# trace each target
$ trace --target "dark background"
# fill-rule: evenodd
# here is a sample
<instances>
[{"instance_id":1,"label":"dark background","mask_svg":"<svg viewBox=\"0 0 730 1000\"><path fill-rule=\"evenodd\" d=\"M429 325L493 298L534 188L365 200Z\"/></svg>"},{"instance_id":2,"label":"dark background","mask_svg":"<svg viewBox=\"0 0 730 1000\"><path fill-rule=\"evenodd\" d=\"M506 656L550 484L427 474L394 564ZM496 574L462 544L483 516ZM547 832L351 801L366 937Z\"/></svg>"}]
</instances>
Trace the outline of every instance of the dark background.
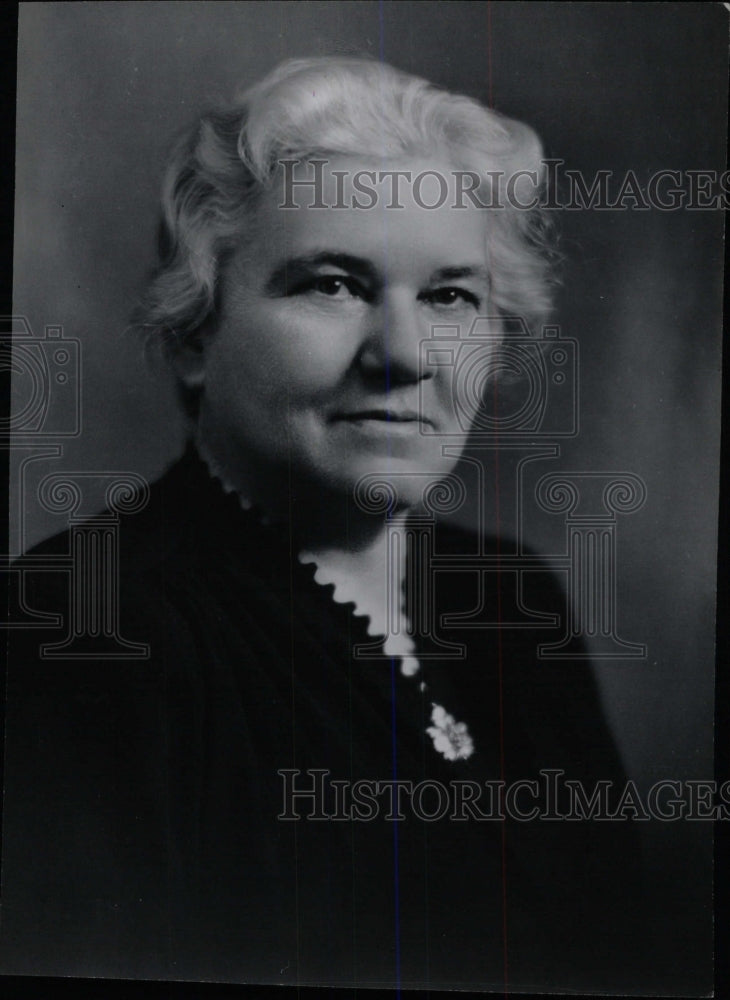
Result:
<instances>
[{"instance_id":1,"label":"dark background","mask_svg":"<svg viewBox=\"0 0 730 1000\"><path fill-rule=\"evenodd\" d=\"M655 170L724 169L726 131L727 13L720 4L414 3L208 3L29 4L20 8L14 313L26 315L37 338L46 324L59 324L82 344L82 435L64 443L62 457L29 464L26 483L14 478L11 544L13 552L65 527L34 503L33 485L46 471L128 469L154 478L179 451L184 437L170 381L129 330L129 318L152 265L159 181L171 135L203 109L262 76L284 57L367 52L533 124L549 153L590 178L601 168L646 179ZM562 445L562 458L543 470L630 471L644 479L648 498L643 510L619 520L618 630L625 639L647 644L647 660L598 661L596 673L629 770L644 787L655 780L712 777L714 606L719 427L722 219L719 212L561 212L562 248L566 261L556 316L564 334L580 341L581 433ZM666 992L710 986L710 825L680 823L648 829L646 842L659 883L668 877L666 941L675 941L676 967L657 974ZM541 552L561 552L565 532L561 518L535 518L527 523L526 540ZM505 527L514 504L505 476L500 503ZM13 464L29 455L18 448Z\"/></svg>"}]
</instances>

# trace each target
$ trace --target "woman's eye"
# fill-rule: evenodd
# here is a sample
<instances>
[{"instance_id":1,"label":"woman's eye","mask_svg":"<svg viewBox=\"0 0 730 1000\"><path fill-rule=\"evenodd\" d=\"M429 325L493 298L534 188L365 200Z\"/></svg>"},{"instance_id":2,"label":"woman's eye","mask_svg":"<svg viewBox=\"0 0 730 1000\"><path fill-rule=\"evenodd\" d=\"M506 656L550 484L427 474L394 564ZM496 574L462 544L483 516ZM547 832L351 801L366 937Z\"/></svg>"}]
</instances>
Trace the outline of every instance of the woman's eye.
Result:
<instances>
[{"instance_id":1,"label":"woman's eye","mask_svg":"<svg viewBox=\"0 0 730 1000\"><path fill-rule=\"evenodd\" d=\"M313 292L333 298L365 297L365 293L357 281L351 277L334 275L323 275L307 280L298 290L302 292Z\"/></svg>"},{"instance_id":2,"label":"woman's eye","mask_svg":"<svg viewBox=\"0 0 730 1000\"><path fill-rule=\"evenodd\" d=\"M338 295L344 290L348 290L343 278L335 277L322 277L315 279L313 285L313 289L322 294L334 297Z\"/></svg>"},{"instance_id":3,"label":"woman's eye","mask_svg":"<svg viewBox=\"0 0 730 1000\"><path fill-rule=\"evenodd\" d=\"M472 306L477 309L480 304L480 300L478 296L469 290L461 287L442 287L434 289L426 293L422 296L425 300L434 305L447 307L467 304Z\"/></svg>"}]
</instances>

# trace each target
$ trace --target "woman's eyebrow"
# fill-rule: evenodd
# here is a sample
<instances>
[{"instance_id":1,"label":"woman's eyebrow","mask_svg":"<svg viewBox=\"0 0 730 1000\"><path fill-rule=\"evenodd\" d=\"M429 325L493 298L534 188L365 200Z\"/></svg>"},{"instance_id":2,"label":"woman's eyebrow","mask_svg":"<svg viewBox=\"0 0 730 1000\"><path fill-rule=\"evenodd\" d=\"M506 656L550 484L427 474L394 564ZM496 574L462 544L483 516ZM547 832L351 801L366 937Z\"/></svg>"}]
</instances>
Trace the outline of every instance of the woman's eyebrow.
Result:
<instances>
[{"instance_id":1,"label":"woman's eyebrow","mask_svg":"<svg viewBox=\"0 0 730 1000\"><path fill-rule=\"evenodd\" d=\"M325 264L375 282L378 273L372 262L365 258L358 257L347 253L328 250L287 258L275 266L267 282L267 290L274 292L286 287L292 279L296 279L298 275L307 273Z\"/></svg>"},{"instance_id":2,"label":"woman's eyebrow","mask_svg":"<svg viewBox=\"0 0 730 1000\"><path fill-rule=\"evenodd\" d=\"M430 279L431 284L446 280L453 280L465 278L475 278L487 284L490 282L489 270L482 264L473 265L451 266L438 269L431 274Z\"/></svg>"}]
</instances>

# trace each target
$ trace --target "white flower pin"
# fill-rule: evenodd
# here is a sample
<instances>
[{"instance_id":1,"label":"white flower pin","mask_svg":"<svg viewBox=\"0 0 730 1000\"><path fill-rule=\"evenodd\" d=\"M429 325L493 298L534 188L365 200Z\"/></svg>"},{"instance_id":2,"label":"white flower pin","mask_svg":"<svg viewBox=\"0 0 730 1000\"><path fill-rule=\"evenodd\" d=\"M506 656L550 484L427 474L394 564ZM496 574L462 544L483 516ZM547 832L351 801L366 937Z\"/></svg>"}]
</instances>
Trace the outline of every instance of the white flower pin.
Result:
<instances>
[{"instance_id":1,"label":"white flower pin","mask_svg":"<svg viewBox=\"0 0 730 1000\"><path fill-rule=\"evenodd\" d=\"M433 739L435 749L439 752L448 760L468 759L475 749L466 724L462 722L456 722L453 716L446 712L442 706L433 703L431 718L434 725L426 729L427 734Z\"/></svg>"}]
</instances>

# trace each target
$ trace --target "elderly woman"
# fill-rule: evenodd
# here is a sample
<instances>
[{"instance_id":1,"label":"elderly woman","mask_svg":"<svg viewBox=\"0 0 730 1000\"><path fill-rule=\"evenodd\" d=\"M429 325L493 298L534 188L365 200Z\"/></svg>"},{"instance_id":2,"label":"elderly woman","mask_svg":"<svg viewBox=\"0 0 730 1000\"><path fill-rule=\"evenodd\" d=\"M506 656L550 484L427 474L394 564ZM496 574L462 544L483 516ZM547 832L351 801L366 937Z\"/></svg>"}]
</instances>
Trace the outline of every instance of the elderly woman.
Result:
<instances>
[{"instance_id":1,"label":"elderly woman","mask_svg":"<svg viewBox=\"0 0 730 1000\"><path fill-rule=\"evenodd\" d=\"M515 592L511 573L435 572L429 553L473 554L469 535L429 521L428 490L452 473L466 439L456 371L424 350L445 328L462 340L482 320L495 344L512 315L536 328L549 306L547 258L538 211L521 209L529 192L507 198L509 178L540 186L541 146L529 128L380 63L357 59L312 59L286 63L228 107L204 116L174 149L164 185L161 260L145 300L142 325L175 366L192 434L187 454L152 488L147 509L121 523L121 622L125 636L150 645L145 663L77 661L49 668L26 645L22 712L11 737L32 781L8 821L6 968L58 973L386 986L606 988L630 984L633 841L627 825L555 821L559 803L545 792L561 770L590 794L597 779L620 782L621 770L586 663L538 662L539 629L441 627L444 614L484 606L484 621L500 623ZM535 572L526 601L547 614L563 612L561 593L545 572ZM63 608L68 598L41 579L28 583L31 606ZM44 543L43 552L65 552L66 536Z\"/></svg>"}]
</instances>

